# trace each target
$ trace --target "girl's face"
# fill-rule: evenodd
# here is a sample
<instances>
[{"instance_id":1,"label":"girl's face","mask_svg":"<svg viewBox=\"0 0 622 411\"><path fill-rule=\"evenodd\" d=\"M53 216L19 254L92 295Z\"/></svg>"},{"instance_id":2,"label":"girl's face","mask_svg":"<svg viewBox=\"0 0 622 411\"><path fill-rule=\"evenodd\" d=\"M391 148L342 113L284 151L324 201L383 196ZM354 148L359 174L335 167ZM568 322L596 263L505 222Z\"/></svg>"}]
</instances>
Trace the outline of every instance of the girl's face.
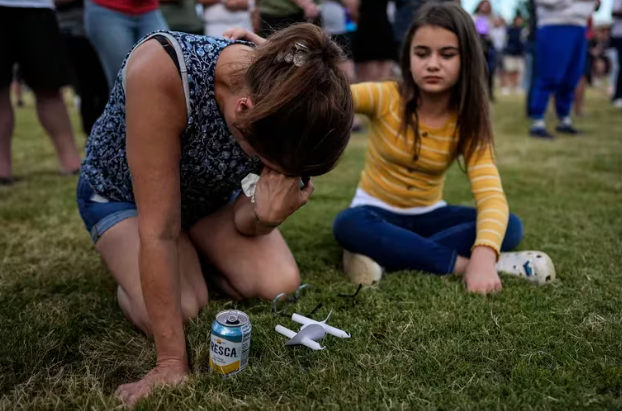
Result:
<instances>
[{"instance_id":1,"label":"girl's face","mask_svg":"<svg viewBox=\"0 0 622 411\"><path fill-rule=\"evenodd\" d=\"M410 52L410 70L414 81L422 93L433 94L442 94L450 92L460 78L461 58L458 38L453 32L437 26L423 26L417 30L411 43Z\"/></svg>"}]
</instances>

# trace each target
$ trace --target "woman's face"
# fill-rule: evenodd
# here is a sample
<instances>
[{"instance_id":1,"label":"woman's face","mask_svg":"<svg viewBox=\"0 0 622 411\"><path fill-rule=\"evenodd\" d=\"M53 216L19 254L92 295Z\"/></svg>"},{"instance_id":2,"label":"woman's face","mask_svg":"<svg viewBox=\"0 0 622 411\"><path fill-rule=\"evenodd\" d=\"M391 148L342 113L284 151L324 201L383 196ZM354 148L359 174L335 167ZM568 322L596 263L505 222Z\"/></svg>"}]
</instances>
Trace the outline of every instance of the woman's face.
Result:
<instances>
[{"instance_id":1,"label":"woman's face","mask_svg":"<svg viewBox=\"0 0 622 411\"><path fill-rule=\"evenodd\" d=\"M250 157L258 159L262 165L270 168L282 174L287 174L281 166L260 155L248 142L244 135L235 125L237 122L237 116L242 112L246 110L252 109L252 103L250 99L245 97L246 98L238 98L234 105L229 107L236 107L228 109L226 104L223 111L223 115L228 128L236 140L241 149Z\"/></svg>"},{"instance_id":2,"label":"woman's face","mask_svg":"<svg viewBox=\"0 0 622 411\"><path fill-rule=\"evenodd\" d=\"M482 1L484 2L480 3L479 9L479 13L486 15L490 14L492 11L491 5L489 1Z\"/></svg>"},{"instance_id":3,"label":"woman's face","mask_svg":"<svg viewBox=\"0 0 622 411\"><path fill-rule=\"evenodd\" d=\"M461 63L459 40L453 32L437 26L423 26L417 30L411 43L410 52L410 70L415 83L423 93L438 94L450 92L459 80Z\"/></svg>"}]
</instances>

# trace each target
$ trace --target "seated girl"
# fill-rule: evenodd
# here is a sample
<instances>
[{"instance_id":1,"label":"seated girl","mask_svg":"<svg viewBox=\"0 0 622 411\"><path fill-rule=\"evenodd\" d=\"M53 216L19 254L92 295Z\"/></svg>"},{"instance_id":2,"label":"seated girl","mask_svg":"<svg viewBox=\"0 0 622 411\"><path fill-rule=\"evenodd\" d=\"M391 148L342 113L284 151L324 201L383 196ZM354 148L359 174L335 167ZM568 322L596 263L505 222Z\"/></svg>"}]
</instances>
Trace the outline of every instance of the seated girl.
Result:
<instances>
[{"instance_id":1,"label":"seated girl","mask_svg":"<svg viewBox=\"0 0 622 411\"><path fill-rule=\"evenodd\" d=\"M365 83L352 86L356 113L367 115L371 121L370 138L365 167L351 207L340 213L334 222L334 235L344 250L344 269L353 282L368 284L379 280L384 270L419 270L439 275L454 273L463 276L468 291L488 293L502 289L498 271L524 276L540 284L555 278L554 267L549 257L539 252L501 253L516 247L523 237L523 225L518 217L510 213L493 155L493 142L486 83L486 63L472 19L458 4L431 2L420 9L407 35L401 63L402 82ZM442 199L446 171L458 157L463 160L477 208L447 205Z\"/></svg>"},{"instance_id":2,"label":"seated girl","mask_svg":"<svg viewBox=\"0 0 622 411\"><path fill-rule=\"evenodd\" d=\"M117 78L108 105L90 135L76 195L80 213L96 247L117 283L118 303L127 318L140 329L154 336L157 352L157 365L141 381L120 387L119 396L130 405L149 393L155 384L176 384L189 373L183 322L196 316L208 299L205 274L234 298L255 297L270 299L283 292L295 291L301 279L294 258L276 227L309 200L314 187L311 181L301 187L301 177L317 176L332 170L348 143L353 119L352 98L347 77L338 67L344 59L341 50L316 25L304 24L283 30L265 41L249 34L249 40L263 43L256 47L250 43L171 32L152 33L133 49ZM253 196L234 196L250 173L261 175ZM203 272L201 262L205 262L216 272Z\"/></svg>"}]
</instances>

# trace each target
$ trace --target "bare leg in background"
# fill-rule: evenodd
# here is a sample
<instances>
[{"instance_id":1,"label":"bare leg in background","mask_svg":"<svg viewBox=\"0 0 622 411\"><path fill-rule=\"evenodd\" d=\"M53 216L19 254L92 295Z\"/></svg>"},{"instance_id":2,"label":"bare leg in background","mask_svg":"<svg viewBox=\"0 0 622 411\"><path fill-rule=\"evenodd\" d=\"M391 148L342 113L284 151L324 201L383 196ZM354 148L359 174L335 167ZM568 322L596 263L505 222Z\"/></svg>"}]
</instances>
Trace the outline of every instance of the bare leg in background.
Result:
<instances>
[{"instance_id":1,"label":"bare leg in background","mask_svg":"<svg viewBox=\"0 0 622 411\"><path fill-rule=\"evenodd\" d=\"M35 91L37 112L40 123L49 135L52 140L60 165L61 173L66 174L70 174L80 169L81 161L76 145L67 109L60 91Z\"/></svg>"},{"instance_id":2,"label":"bare leg in background","mask_svg":"<svg viewBox=\"0 0 622 411\"><path fill-rule=\"evenodd\" d=\"M14 113L11 103L10 92L10 88L8 87L0 90L0 180L10 181L12 179L11 162L11 141L14 125Z\"/></svg>"}]
</instances>

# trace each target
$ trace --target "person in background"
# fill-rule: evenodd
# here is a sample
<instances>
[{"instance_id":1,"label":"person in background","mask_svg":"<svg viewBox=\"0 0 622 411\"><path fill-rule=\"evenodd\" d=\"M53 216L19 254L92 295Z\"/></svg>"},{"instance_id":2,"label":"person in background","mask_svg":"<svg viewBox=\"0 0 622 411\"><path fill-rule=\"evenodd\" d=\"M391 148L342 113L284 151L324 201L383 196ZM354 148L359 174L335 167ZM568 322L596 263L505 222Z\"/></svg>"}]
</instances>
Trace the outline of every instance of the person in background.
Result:
<instances>
[{"instance_id":1,"label":"person in background","mask_svg":"<svg viewBox=\"0 0 622 411\"><path fill-rule=\"evenodd\" d=\"M622 0L614 0L612 12L613 22L611 33L611 42L617 53L617 77L615 83L615 91L613 97L613 104L618 108L622 108Z\"/></svg>"},{"instance_id":2,"label":"person in background","mask_svg":"<svg viewBox=\"0 0 622 411\"><path fill-rule=\"evenodd\" d=\"M160 0L160 10L170 30L199 35L203 34L203 23L197 13L196 6L196 0Z\"/></svg>"},{"instance_id":3,"label":"person in background","mask_svg":"<svg viewBox=\"0 0 622 411\"><path fill-rule=\"evenodd\" d=\"M590 16L586 30L586 39L587 45L584 72L577 85L575 91L573 110L575 116L580 117L585 116L585 95L587 87L593 85L593 75L595 62L598 55L600 54L599 47L595 38L594 25L593 17ZM600 0L597 0L596 11L600 8Z\"/></svg>"},{"instance_id":4,"label":"person in background","mask_svg":"<svg viewBox=\"0 0 622 411\"><path fill-rule=\"evenodd\" d=\"M128 52L141 38L154 31L167 29L168 27L159 9L159 0L128 0L124 1L112 0L85 0L85 26L88 38L98 54L107 79L109 89L113 88L115 79Z\"/></svg>"},{"instance_id":5,"label":"person in background","mask_svg":"<svg viewBox=\"0 0 622 411\"><path fill-rule=\"evenodd\" d=\"M61 174L74 174L79 170L81 160L76 146L67 108L62 97L61 89L66 83L66 69L61 36L54 10L53 0L0 0L0 36L3 40L0 45L0 186L14 183L12 171L11 144L14 126L14 113L11 101L10 87L14 77L14 65L18 64L21 76L35 95L37 115L41 124L51 138L59 160Z\"/></svg>"},{"instance_id":6,"label":"person in background","mask_svg":"<svg viewBox=\"0 0 622 411\"><path fill-rule=\"evenodd\" d=\"M392 26L389 20L388 11L389 0L360 0L358 25L353 44L353 56L356 64L357 80L362 82L369 81L378 81L393 78L393 68L398 55L397 46L394 37Z\"/></svg>"},{"instance_id":7,"label":"person in background","mask_svg":"<svg viewBox=\"0 0 622 411\"><path fill-rule=\"evenodd\" d=\"M494 79L496 68L496 53L491 34L494 27L494 23L495 19L493 13L490 1L484 0L479 3L476 8L473 17L476 29L480 39L487 64L488 93L490 99L494 101Z\"/></svg>"},{"instance_id":8,"label":"person in background","mask_svg":"<svg viewBox=\"0 0 622 411\"><path fill-rule=\"evenodd\" d=\"M346 59L340 66L342 70L346 73L351 83L356 82L356 76L354 63L352 59L352 44L356 30L356 26L346 6L338 1L334 0L324 0L321 9L321 15L323 28L326 33L329 34L335 43L339 45L345 53ZM353 125L353 131L360 131L362 128L361 120L356 116Z\"/></svg>"},{"instance_id":9,"label":"person in background","mask_svg":"<svg viewBox=\"0 0 622 411\"><path fill-rule=\"evenodd\" d=\"M396 7L395 18L393 24L393 29L395 41L397 42L398 48L401 51L403 47L403 40L412 22L417 11L425 2L431 0L395 0L395 9ZM460 2L460 0L433 0L438 2L451 1Z\"/></svg>"},{"instance_id":10,"label":"person in background","mask_svg":"<svg viewBox=\"0 0 622 411\"><path fill-rule=\"evenodd\" d=\"M505 48L503 51L503 64L504 68L503 79L502 94L511 94L512 91L516 93L520 92L519 82L521 77L525 70L525 38L524 19L518 14L513 20L512 25L507 30L507 40Z\"/></svg>"},{"instance_id":11,"label":"person in background","mask_svg":"<svg viewBox=\"0 0 622 411\"><path fill-rule=\"evenodd\" d=\"M605 26L599 25L594 29L594 38L592 44L592 51L594 59L594 66L592 75L593 87L600 87L603 81L611 75L612 69L612 63L609 51L611 46L610 35L610 27L606 25Z\"/></svg>"},{"instance_id":12,"label":"person in background","mask_svg":"<svg viewBox=\"0 0 622 411\"><path fill-rule=\"evenodd\" d=\"M536 60L535 55L537 31L537 17L535 0L528 0L527 2L528 18L529 16L527 32L528 30L525 58L525 70L523 82L523 86L527 93L527 97L525 100L525 113L528 119L532 117L530 103L531 97L533 93L533 76L534 78Z\"/></svg>"},{"instance_id":13,"label":"person in background","mask_svg":"<svg viewBox=\"0 0 622 411\"><path fill-rule=\"evenodd\" d=\"M109 96L107 81L98 56L88 39L84 27L84 5L83 0L56 0L56 12L66 52L74 90L81 100L79 106L83 132L88 136L95 122L103 112Z\"/></svg>"},{"instance_id":14,"label":"person in background","mask_svg":"<svg viewBox=\"0 0 622 411\"><path fill-rule=\"evenodd\" d=\"M13 70L13 79L10 87L14 93L16 99L16 103L18 107L24 107L23 92L24 94L23 80L19 71L19 66L15 63Z\"/></svg>"},{"instance_id":15,"label":"person in background","mask_svg":"<svg viewBox=\"0 0 622 411\"><path fill-rule=\"evenodd\" d=\"M226 30L232 27L236 27L243 28L249 31L254 31L251 20L251 16L255 8L255 0L228 0L224 1L218 0L198 0L203 6L204 35L215 37L221 37Z\"/></svg>"},{"instance_id":16,"label":"person in background","mask_svg":"<svg viewBox=\"0 0 622 411\"><path fill-rule=\"evenodd\" d=\"M587 46L586 37L586 26L597 5L597 0L536 0L538 20L538 30L536 42L536 71L534 81L534 86L530 100L530 111L533 122L529 132L532 137L544 139L551 139L555 137L546 130L545 114L551 95L555 95L555 109L560 124L555 128L558 133L570 135L575 135L579 133L572 124L571 111L574 100L574 91L580 79L584 72Z\"/></svg>"},{"instance_id":17,"label":"person in background","mask_svg":"<svg viewBox=\"0 0 622 411\"><path fill-rule=\"evenodd\" d=\"M502 82L504 73L503 54L507 40L507 25L502 16L496 16L493 21L493 26L490 33L492 44L494 48L493 65L493 86L496 77L498 77Z\"/></svg>"},{"instance_id":18,"label":"person in background","mask_svg":"<svg viewBox=\"0 0 622 411\"><path fill-rule=\"evenodd\" d=\"M342 68L346 73L353 84L356 79L355 67L352 58L352 43L356 29L356 25L352 20L346 7L338 1L334 0L324 0L321 9L321 14L322 26L325 32L330 35L333 40L341 47L347 57L347 61L342 64Z\"/></svg>"},{"instance_id":19,"label":"person in background","mask_svg":"<svg viewBox=\"0 0 622 411\"><path fill-rule=\"evenodd\" d=\"M259 35L264 38L277 31L296 23L307 22L321 26L319 3L320 5L320 0L259 0L258 6L260 21Z\"/></svg>"},{"instance_id":20,"label":"person in background","mask_svg":"<svg viewBox=\"0 0 622 411\"><path fill-rule=\"evenodd\" d=\"M613 40L611 36L611 31L613 27L612 23L606 30L604 34L608 40L606 54L609 65L607 80L608 85L607 88L607 95L611 98L613 103L613 98L615 94L617 83L616 85L618 74L618 54L613 44Z\"/></svg>"}]
</instances>

